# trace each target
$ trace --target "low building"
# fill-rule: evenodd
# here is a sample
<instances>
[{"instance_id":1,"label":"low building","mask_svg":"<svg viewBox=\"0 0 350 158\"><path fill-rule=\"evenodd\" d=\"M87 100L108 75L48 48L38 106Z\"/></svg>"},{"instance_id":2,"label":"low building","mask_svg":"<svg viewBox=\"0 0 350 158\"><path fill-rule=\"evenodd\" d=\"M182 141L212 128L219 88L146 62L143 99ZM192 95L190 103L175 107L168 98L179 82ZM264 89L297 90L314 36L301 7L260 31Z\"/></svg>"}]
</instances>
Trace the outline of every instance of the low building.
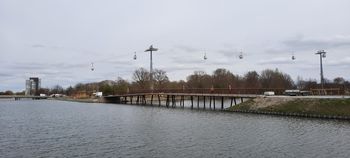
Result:
<instances>
[{"instance_id":1,"label":"low building","mask_svg":"<svg viewBox=\"0 0 350 158\"><path fill-rule=\"evenodd\" d=\"M71 96L74 98L77 99L82 99L89 98L90 97L86 91L79 91L75 93Z\"/></svg>"}]
</instances>

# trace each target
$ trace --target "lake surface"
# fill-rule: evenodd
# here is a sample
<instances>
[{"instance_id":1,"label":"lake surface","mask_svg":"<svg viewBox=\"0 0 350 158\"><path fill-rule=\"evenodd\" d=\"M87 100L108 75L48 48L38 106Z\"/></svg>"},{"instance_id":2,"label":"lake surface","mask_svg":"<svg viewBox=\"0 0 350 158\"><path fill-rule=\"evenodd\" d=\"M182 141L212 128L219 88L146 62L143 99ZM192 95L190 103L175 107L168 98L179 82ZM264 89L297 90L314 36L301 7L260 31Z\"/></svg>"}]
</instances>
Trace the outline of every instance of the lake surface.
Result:
<instances>
[{"instance_id":1,"label":"lake surface","mask_svg":"<svg viewBox=\"0 0 350 158\"><path fill-rule=\"evenodd\" d=\"M326 120L249 114L229 113L216 111L158 107L130 105L77 103L47 100L23 100L19 101L7 100L0 100L0 157L161 157L279 157L350 157L350 121Z\"/></svg>"}]
</instances>

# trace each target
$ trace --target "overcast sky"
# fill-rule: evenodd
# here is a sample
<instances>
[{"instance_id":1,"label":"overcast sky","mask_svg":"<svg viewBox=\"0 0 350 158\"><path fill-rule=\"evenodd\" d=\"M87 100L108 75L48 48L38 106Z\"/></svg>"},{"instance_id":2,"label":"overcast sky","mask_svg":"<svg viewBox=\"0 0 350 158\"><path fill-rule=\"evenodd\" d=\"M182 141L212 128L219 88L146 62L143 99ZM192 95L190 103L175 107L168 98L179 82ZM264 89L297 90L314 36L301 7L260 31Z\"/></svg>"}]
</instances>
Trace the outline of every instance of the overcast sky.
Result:
<instances>
[{"instance_id":1,"label":"overcast sky","mask_svg":"<svg viewBox=\"0 0 350 158\"><path fill-rule=\"evenodd\" d=\"M325 78L332 79L340 75L350 81L350 0L344 0L167 0L37 0L0 0L0 91L9 90L20 91L24 89L26 79L33 76L41 77L43 87L51 87L57 84L64 86L74 85L80 82L86 83L108 79L114 80L119 76L125 79L131 80L132 72L139 67L149 68L149 54L143 51L152 44L159 49L154 55L154 68L166 70L171 80L185 79L193 71L201 70L210 73L217 68L224 68L241 75L250 70L278 69L291 75L294 80L300 75L305 79L313 78L319 80L319 57L314 54L322 48L327 52L327 56L324 60L324 70ZM239 51L243 51L244 59L238 60ZM91 61L95 66L95 72L90 70ZM290 60L294 51L296 61ZM207 54L208 60L203 60L203 53ZM137 60L133 60L134 52L137 52Z\"/></svg>"}]
</instances>

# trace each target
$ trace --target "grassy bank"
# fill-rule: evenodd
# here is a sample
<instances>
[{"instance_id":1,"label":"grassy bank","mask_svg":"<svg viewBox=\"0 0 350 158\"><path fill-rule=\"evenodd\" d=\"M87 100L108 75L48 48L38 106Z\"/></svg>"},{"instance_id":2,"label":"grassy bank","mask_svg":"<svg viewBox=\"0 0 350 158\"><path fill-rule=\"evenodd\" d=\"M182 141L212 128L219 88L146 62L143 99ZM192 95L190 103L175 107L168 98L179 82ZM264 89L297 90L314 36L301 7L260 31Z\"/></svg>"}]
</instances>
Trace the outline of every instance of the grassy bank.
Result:
<instances>
[{"instance_id":1,"label":"grassy bank","mask_svg":"<svg viewBox=\"0 0 350 158\"><path fill-rule=\"evenodd\" d=\"M291 113L314 114L320 115L339 116L350 116L350 99L331 99L309 98L279 98L269 97L265 98L262 97L260 98L253 99L227 109L232 111L239 110L248 110L259 111L276 112Z\"/></svg>"}]
</instances>

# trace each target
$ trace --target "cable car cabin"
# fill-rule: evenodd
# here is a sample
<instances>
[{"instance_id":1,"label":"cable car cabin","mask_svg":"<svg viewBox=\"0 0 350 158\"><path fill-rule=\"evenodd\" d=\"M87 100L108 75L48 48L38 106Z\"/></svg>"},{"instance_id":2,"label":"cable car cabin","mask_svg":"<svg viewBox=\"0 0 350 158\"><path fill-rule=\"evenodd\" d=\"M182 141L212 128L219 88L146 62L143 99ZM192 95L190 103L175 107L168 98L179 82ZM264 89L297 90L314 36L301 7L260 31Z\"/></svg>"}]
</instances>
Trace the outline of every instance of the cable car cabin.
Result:
<instances>
[{"instance_id":1,"label":"cable car cabin","mask_svg":"<svg viewBox=\"0 0 350 158\"><path fill-rule=\"evenodd\" d=\"M239 57L239 59L243 59L243 52L240 52Z\"/></svg>"}]
</instances>

